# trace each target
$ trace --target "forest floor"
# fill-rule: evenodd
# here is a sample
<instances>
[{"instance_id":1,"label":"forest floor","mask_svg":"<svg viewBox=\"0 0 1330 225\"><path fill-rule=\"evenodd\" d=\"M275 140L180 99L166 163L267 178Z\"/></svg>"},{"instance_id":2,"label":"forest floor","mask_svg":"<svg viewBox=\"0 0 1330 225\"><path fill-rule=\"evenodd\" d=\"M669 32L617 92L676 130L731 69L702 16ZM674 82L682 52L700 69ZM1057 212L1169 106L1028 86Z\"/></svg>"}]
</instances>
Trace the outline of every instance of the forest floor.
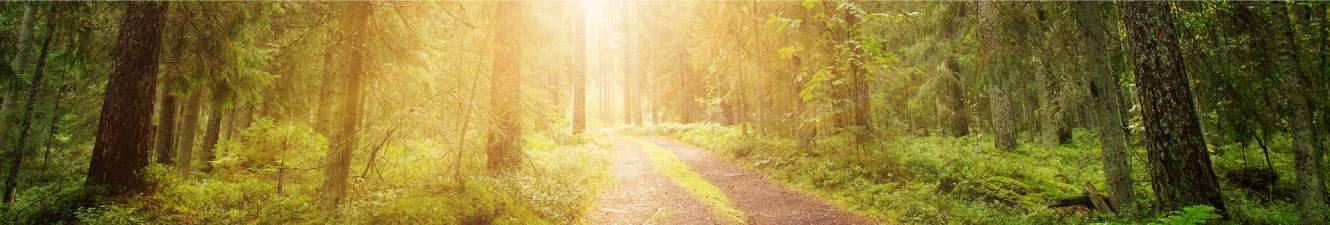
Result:
<instances>
[{"instance_id":1,"label":"forest floor","mask_svg":"<svg viewBox=\"0 0 1330 225\"><path fill-rule=\"evenodd\" d=\"M725 213L727 208L737 208L743 215L735 215L741 223L756 224L873 224L870 220L812 196L792 190L770 180L763 175L726 159L678 142L656 138L612 138L614 157L612 164L612 173L616 180L615 184L605 191L588 213L587 222L595 224L722 224L734 219L717 215ZM695 177L699 175L704 182L692 183L671 173L686 173ZM682 171L672 171L667 164L679 161L687 167ZM708 196L708 189L718 189L720 193L710 193L718 196ZM662 149L668 152L652 153L653 149Z\"/></svg>"}]
</instances>

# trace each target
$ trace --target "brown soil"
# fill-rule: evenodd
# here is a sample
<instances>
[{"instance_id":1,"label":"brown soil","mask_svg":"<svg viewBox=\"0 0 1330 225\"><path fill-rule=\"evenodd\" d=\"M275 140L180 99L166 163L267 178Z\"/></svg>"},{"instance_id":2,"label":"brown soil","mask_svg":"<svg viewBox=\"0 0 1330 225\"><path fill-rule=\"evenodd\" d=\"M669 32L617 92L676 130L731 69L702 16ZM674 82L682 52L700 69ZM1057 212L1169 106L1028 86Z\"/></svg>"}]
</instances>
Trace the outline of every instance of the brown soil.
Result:
<instances>
[{"instance_id":1,"label":"brown soil","mask_svg":"<svg viewBox=\"0 0 1330 225\"><path fill-rule=\"evenodd\" d=\"M648 153L636 144L615 138L611 140L616 154L612 164L612 174L616 180L616 185L608 188L595 204L587 218L589 224L600 224L631 225L646 224L649 219L652 224L720 224L705 204L693 198L691 193L673 182L670 178L658 171L648 157Z\"/></svg>"},{"instance_id":2,"label":"brown soil","mask_svg":"<svg viewBox=\"0 0 1330 225\"><path fill-rule=\"evenodd\" d=\"M693 170L722 191L740 210L744 211L750 224L874 224L871 220L854 214L806 194L791 190L766 178L761 174L723 158L714 156L705 151L669 140L654 138L646 138L650 141L674 153ZM614 138L613 142L616 153L612 172L619 184L607 190L588 217L588 222L594 224L643 224L659 210L664 209L651 224L719 224L706 205L692 198L692 194L675 184L652 165L646 152L633 143Z\"/></svg>"}]
</instances>

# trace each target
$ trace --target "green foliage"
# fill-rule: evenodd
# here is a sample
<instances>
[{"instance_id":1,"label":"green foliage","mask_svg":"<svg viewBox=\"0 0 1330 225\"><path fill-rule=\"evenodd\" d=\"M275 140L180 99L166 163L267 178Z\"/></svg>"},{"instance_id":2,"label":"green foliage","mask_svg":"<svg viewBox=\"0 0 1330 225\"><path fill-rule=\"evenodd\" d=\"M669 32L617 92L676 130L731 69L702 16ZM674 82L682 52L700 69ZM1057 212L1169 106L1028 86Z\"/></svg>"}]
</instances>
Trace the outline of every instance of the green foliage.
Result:
<instances>
[{"instance_id":1,"label":"green foliage","mask_svg":"<svg viewBox=\"0 0 1330 225\"><path fill-rule=\"evenodd\" d=\"M480 167L462 166L463 183L452 179L454 170L433 170L435 164L455 161L445 152L410 152L400 147L392 147L397 155L384 157L382 173L401 177L394 179L361 177L352 184L354 191L340 211L341 217L325 221L316 205L319 174L301 168L300 161L319 162L324 141L305 126L284 122L275 123L265 118L243 132L247 142L227 144L228 155L217 162L219 171L197 179L183 176L169 167L157 165L144 171L154 185L150 195L142 195L78 211L77 222L92 224L139 224L143 223L188 224L461 224L481 223L502 224L576 224L601 190L610 182L607 162L610 156L603 143L567 144L575 141L532 136L525 147L533 166L512 173L488 174ZM416 147L439 149L437 145L422 141ZM280 175L274 157L286 163ZM472 166L484 163L469 157L464 162ZM434 155L427 161L416 161L426 155ZM282 150L279 146L299 146Z\"/></svg>"},{"instance_id":2,"label":"green foliage","mask_svg":"<svg viewBox=\"0 0 1330 225\"><path fill-rule=\"evenodd\" d=\"M1048 224L1081 224L1106 220L1112 223L1186 222L1215 223L1214 212L1201 206L1166 214L1154 214L1146 208L1127 211L1114 218L1105 218L1090 210L1073 208L1050 209L1046 206L1058 199L1082 194L1081 184L1088 182L1103 186L1099 149L1092 134L1076 129L1072 142L1047 150L1031 145L1022 145L1011 151L995 151L990 137L975 135L963 137L905 137L872 145L863 150L857 150L850 135L839 135L817 138L810 148L800 149L792 139L778 137L743 135L738 127L713 124L663 124L643 127L620 128L625 132L647 135L665 135L738 160L773 177L879 220L926 224ZM1260 193L1238 189L1225 192L1230 208L1229 216L1234 222L1250 224L1288 224L1298 217L1294 206L1286 201L1266 202ZM1215 157L1218 171L1237 163L1226 157ZM1148 197L1149 186L1137 185L1137 191ZM1282 165L1281 173L1291 173L1291 165ZM1143 163L1144 159L1136 158L1133 164ZM1274 157L1283 158L1283 152ZM1166 221L1155 218L1171 218Z\"/></svg>"},{"instance_id":3,"label":"green foliage","mask_svg":"<svg viewBox=\"0 0 1330 225\"><path fill-rule=\"evenodd\" d=\"M1198 205L1196 206L1186 207L1179 211L1174 211L1167 213L1166 217L1157 219L1158 222L1144 223L1150 225L1187 225L1208 224L1220 218L1213 207L1204 205ZM1102 224L1122 224L1120 223L1099 223Z\"/></svg>"}]
</instances>

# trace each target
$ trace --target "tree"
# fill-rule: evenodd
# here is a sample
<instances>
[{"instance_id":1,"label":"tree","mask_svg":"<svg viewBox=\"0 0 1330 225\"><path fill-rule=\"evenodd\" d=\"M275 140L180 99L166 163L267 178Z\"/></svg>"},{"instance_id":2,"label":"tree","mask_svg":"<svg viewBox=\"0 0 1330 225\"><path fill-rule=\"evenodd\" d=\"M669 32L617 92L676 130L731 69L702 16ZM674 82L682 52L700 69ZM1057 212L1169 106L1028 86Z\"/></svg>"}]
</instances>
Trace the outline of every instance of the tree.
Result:
<instances>
[{"instance_id":1,"label":"tree","mask_svg":"<svg viewBox=\"0 0 1330 225\"><path fill-rule=\"evenodd\" d=\"M227 109L226 109L222 103L223 96L229 96L230 88L223 82L217 82L212 89L212 94L213 100L210 106L208 119L204 136L204 141L201 147L202 152L203 172L211 172L213 168L211 162L216 159L215 151L216 145L219 141L221 132L221 125Z\"/></svg>"},{"instance_id":2,"label":"tree","mask_svg":"<svg viewBox=\"0 0 1330 225\"><path fill-rule=\"evenodd\" d=\"M1000 43L1004 40L999 29L1003 26L1001 20L1001 12L998 8L1000 2L979 2L979 10L983 52L987 73L988 89L990 100L992 126L994 131L995 145L999 150L1009 150L1016 147L1016 134L1013 113L1010 108L1011 102L1008 92L1008 76L1004 65L997 64L1008 62L1003 54L1005 47Z\"/></svg>"},{"instance_id":3,"label":"tree","mask_svg":"<svg viewBox=\"0 0 1330 225\"><path fill-rule=\"evenodd\" d=\"M585 10L581 4L574 4L574 36L573 41L575 42L574 47L573 80L573 96L574 100L573 133L579 133L583 132L586 126L586 92L587 61L586 44L587 40L586 33L586 14Z\"/></svg>"},{"instance_id":4,"label":"tree","mask_svg":"<svg viewBox=\"0 0 1330 225\"><path fill-rule=\"evenodd\" d=\"M15 44L15 54L10 63L10 67L13 71L14 80L17 80L17 74L22 72L26 62L28 42L32 32L33 22L36 12L35 7L31 4L24 4L23 17L19 26L18 39ZM8 131L12 125L9 114L18 103L19 89L20 85L12 83L3 88L4 97L0 99L0 146L10 146L12 137L12 133Z\"/></svg>"},{"instance_id":5,"label":"tree","mask_svg":"<svg viewBox=\"0 0 1330 225\"><path fill-rule=\"evenodd\" d=\"M1151 170L1152 187L1163 210L1176 210L1183 207L1201 204L1213 206L1223 214L1225 209L1217 180L1211 164L1194 107L1186 73L1181 56L1174 22L1168 2L1130 2L1122 5L1122 15L1127 23L1129 47L1136 60L1133 68L1140 90L1141 112L1145 130L1147 153Z\"/></svg>"},{"instance_id":6,"label":"tree","mask_svg":"<svg viewBox=\"0 0 1330 225\"><path fill-rule=\"evenodd\" d=\"M1093 102L1103 157L1105 178L1112 207L1120 210L1132 207L1135 199L1131 178L1132 170L1129 164L1128 148L1125 137L1122 119L1118 114L1120 105L1118 100L1120 95L1116 75L1111 72L1108 67L1107 46L1108 39L1100 9L1102 3L1092 2L1078 2L1074 4L1077 12L1077 18L1081 26L1082 49L1086 54L1086 75L1091 81L1089 92Z\"/></svg>"},{"instance_id":7,"label":"tree","mask_svg":"<svg viewBox=\"0 0 1330 225\"><path fill-rule=\"evenodd\" d=\"M8 176L5 183L5 192L3 198L4 204L8 205L12 205L23 160L26 154L28 141L33 123L36 99L39 91L43 85L45 68L50 50L51 42L54 38L55 34L55 10L53 10L47 17L47 21L46 28L47 34L42 46L40 53L28 91L27 101L24 107L19 128L20 130L18 138L14 147L9 156L11 159L11 163Z\"/></svg>"},{"instance_id":8,"label":"tree","mask_svg":"<svg viewBox=\"0 0 1330 225\"><path fill-rule=\"evenodd\" d=\"M349 56L348 62L349 70L345 75L344 82L339 82L345 94L340 110L340 118L336 121L336 136L331 144L324 171L321 198L322 203L321 207L329 218L333 216L345 194L352 155L357 146L359 134L358 130L359 120L362 109L362 93L365 73L366 49L369 18L374 12L374 4L369 2L357 2L346 5L351 14L344 19L345 26L352 29L345 51Z\"/></svg>"},{"instance_id":9,"label":"tree","mask_svg":"<svg viewBox=\"0 0 1330 225\"><path fill-rule=\"evenodd\" d=\"M1303 53L1297 42L1298 38L1293 33L1289 18L1289 9L1285 2L1270 2L1273 24L1274 42L1278 43L1279 61L1279 71L1283 78L1284 95L1288 102L1288 106L1291 113L1288 118L1289 128L1293 141L1297 184L1298 206L1301 211L1300 219L1303 224L1325 224L1324 212L1326 206L1325 185L1321 163L1323 158L1321 146L1314 133L1315 127L1312 123L1315 119L1312 99L1316 96L1307 85L1308 78L1303 74L1300 57Z\"/></svg>"},{"instance_id":10,"label":"tree","mask_svg":"<svg viewBox=\"0 0 1330 225\"><path fill-rule=\"evenodd\" d=\"M137 172L146 167L151 156L150 149L152 138L152 114L157 81L158 59L163 29L169 3L137 2L125 2L124 17L112 56L114 68L110 74L105 93L94 146L88 172L87 186L104 187L103 196L116 196L127 193L136 192L146 187L147 183Z\"/></svg>"},{"instance_id":11,"label":"tree","mask_svg":"<svg viewBox=\"0 0 1330 225\"><path fill-rule=\"evenodd\" d=\"M490 35L495 50L495 54L491 66L492 71L490 101L494 124L489 128L487 139L487 169L503 171L515 168L521 164L524 154L521 149L520 102L521 91L520 82L521 57L523 52L519 40L523 27L526 10L526 3L505 1L496 3L492 16L493 26Z\"/></svg>"},{"instance_id":12,"label":"tree","mask_svg":"<svg viewBox=\"0 0 1330 225\"><path fill-rule=\"evenodd\" d=\"M176 155L176 142L178 138L176 135L177 116L181 107L177 102L178 96L173 94L170 85L159 85L159 93L162 97L162 105L158 114L158 123L156 132L157 138L154 146L157 154L157 163L166 165L170 165L174 164ZM178 23L175 27L176 36L170 48L170 54L169 58L177 60L183 56L185 45L185 27L183 24L184 17L179 17ZM185 79L179 65L171 65L168 73L162 75L162 80L169 84L171 80L180 80Z\"/></svg>"},{"instance_id":13,"label":"tree","mask_svg":"<svg viewBox=\"0 0 1330 225\"><path fill-rule=\"evenodd\" d=\"M204 94L203 91L192 91L188 96L181 112L180 131L175 144L178 152L177 169L183 173L189 173L192 169L193 154L195 143L197 136L196 132L198 128ZM192 90L201 90L197 85Z\"/></svg>"}]
</instances>

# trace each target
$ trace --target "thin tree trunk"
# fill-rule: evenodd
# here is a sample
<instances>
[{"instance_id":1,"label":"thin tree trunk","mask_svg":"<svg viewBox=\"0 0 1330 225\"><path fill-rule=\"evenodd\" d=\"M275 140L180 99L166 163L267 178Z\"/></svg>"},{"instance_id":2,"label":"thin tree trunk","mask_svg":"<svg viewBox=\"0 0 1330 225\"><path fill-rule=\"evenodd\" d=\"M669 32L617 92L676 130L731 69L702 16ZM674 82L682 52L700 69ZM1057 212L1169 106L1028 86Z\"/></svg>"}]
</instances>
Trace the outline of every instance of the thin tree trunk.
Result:
<instances>
[{"instance_id":1,"label":"thin tree trunk","mask_svg":"<svg viewBox=\"0 0 1330 225\"><path fill-rule=\"evenodd\" d=\"M574 24L574 47L575 61L573 64L573 99L574 104L573 127L573 134L579 134L585 130L586 124L586 111L585 107L586 101L586 75L587 71L586 34L586 13L581 4L574 4Z\"/></svg>"},{"instance_id":2,"label":"thin tree trunk","mask_svg":"<svg viewBox=\"0 0 1330 225\"><path fill-rule=\"evenodd\" d=\"M1272 20L1274 25L1272 30L1278 43L1279 61L1284 63L1278 63L1284 82L1284 95L1288 102L1290 114L1287 120L1292 138L1295 157L1298 203L1301 214L1300 219L1303 224L1325 224L1324 212L1326 207L1325 184L1321 164L1323 156L1317 139L1314 135L1314 127L1312 123L1315 119L1313 104L1310 103L1315 95L1306 92L1308 87L1302 68L1300 47L1297 42L1297 37L1291 32L1293 28L1289 20L1289 10L1285 2L1271 2Z\"/></svg>"},{"instance_id":3,"label":"thin tree trunk","mask_svg":"<svg viewBox=\"0 0 1330 225\"><path fill-rule=\"evenodd\" d=\"M98 129L88 171L87 186L104 187L102 196L113 197L123 194L137 192L147 187L147 181L136 173L147 166L152 155L149 150L152 143L152 115L156 86L162 32L169 3L126 2L124 16L115 47L112 55L114 68L108 77Z\"/></svg>"},{"instance_id":4,"label":"thin tree trunk","mask_svg":"<svg viewBox=\"0 0 1330 225\"><path fill-rule=\"evenodd\" d=\"M10 65L16 75L23 72L24 64L26 62L28 42L34 25L33 22L37 9L31 4L24 4L23 17L19 27L18 39L15 44L15 55L11 60ZM12 121L11 113L18 102L19 94L19 90L18 85L11 85L3 89L4 98L0 100L0 129L0 146L11 146L12 133L8 131Z\"/></svg>"},{"instance_id":5,"label":"thin tree trunk","mask_svg":"<svg viewBox=\"0 0 1330 225\"><path fill-rule=\"evenodd\" d=\"M1106 46L1108 39L1105 26L1100 11L1101 3L1093 2L1078 2L1075 6L1078 13L1077 18L1082 29L1082 50L1087 53L1086 75L1090 78L1089 93L1094 105L1097 121L1097 128L1103 156L1103 165L1110 201L1115 209L1121 210L1132 208L1135 202L1135 194L1132 188L1132 169L1129 164L1130 157L1126 140L1126 136L1123 132L1123 122L1118 114L1120 106L1119 97L1119 88L1113 73L1109 69L1107 64L1108 59L1104 52L1108 51Z\"/></svg>"},{"instance_id":6,"label":"thin tree trunk","mask_svg":"<svg viewBox=\"0 0 1330 225\"><path fill-rule=\"evenodd\" d=\"M55 10L51 10L51 13L47 17L47 34L42 46L40 53L28 91L27 99L21 119L20 126L20 130L17 142L10 154L11 162L9 173L5 185L5 193L3 199L6 206L12 205L17 186L17 182L27 150L27 142L31 132L32 122L34 117L35 105L40 90L43 86L45 67L50 50L50 46L55 33Z\"/></svg>"},{"instance_id":7,"label":"thin tree trunk","mask_svg":"<svg viewBox=\"0 0 1330 225\"><path fill-rule=\"evenodd\" d=\"M58 123L62 114L60 111L60 105L63 93L66 91L67 86L63 86L54 94L54 103L52 109L52 114L48 129L48 136L45 142L45 152L43 158L42 172L45 172L47 168L48 168L51 150L51 146L58 128Z\"/></svg>"},{"instance_id":8,"label":"thin tree trunk","mask_svg":"<svg viewBox=\"0 0 1330 225\"><path fill-rule=\"evenodd\" d=\"M1142 105L1142 116L1146 129L1147 147L1151 170L1152 186L1163 210L1176 210L1183 207L1201 204L1213 206L1222 214L1226 213L1218 183L1212 168L1194 108L1186 73L1181 55L1172 17L1167 2L1132 2L1123 5L1122 13L1127 24L1131 48L1136 55L1136 64L1134 68L1140 90Z\"/></svg>"}]
</instances>

